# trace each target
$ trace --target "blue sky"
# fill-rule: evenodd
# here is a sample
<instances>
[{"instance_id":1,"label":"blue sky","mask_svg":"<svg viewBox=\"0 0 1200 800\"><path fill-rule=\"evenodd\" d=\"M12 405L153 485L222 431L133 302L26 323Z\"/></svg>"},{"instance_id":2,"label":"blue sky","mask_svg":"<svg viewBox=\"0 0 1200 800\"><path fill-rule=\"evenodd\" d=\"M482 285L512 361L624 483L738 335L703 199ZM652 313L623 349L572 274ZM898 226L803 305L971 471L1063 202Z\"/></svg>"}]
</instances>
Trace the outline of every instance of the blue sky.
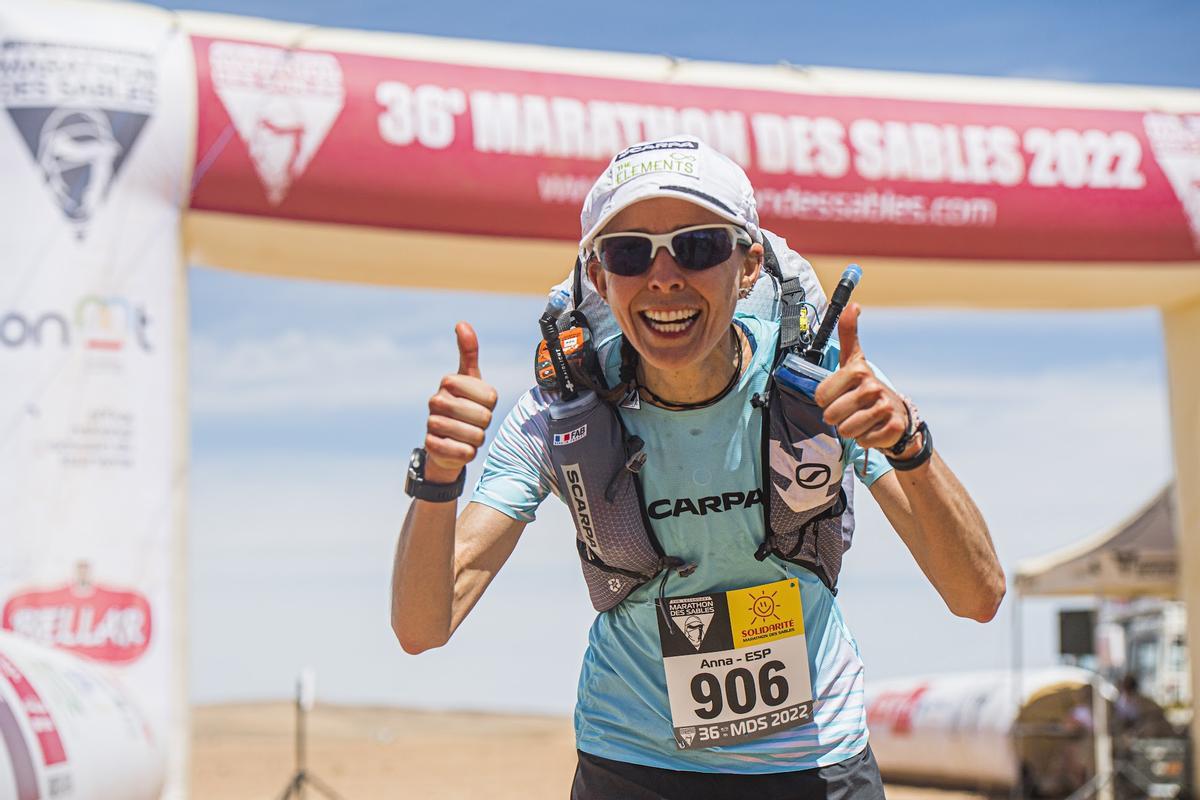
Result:
<instances>
[{"instance_id":1,"label":"blue sky","mask_svg":"<svg viewBox=\"0 0 1200 800\"><path fill-rule=\"evenodd\" d=\"M285 696L299 667L316 666L323 699L412 705L569 710L590 616L564 510L548 502L492 588L449 646L416 659L402 654L387 626L391 551L407 502L401 490L406 455L422 437L424 404L441 373L455 368L453 321L468 318L480 331L482 373L497 384L504 409L525 389L541 298L433 292L280 280L196 267L190 271L192 448L191 543L192 695L199 701ZM867 308L860 328L864 349L923 408L942 451L985 511L1005 567L1113 525L1151 496L1172 473L1159 315L1149 308L1100 313L995 313ZM332 26L665 54L691 58L1200 87L1200 7L1192 3L809 3L685 4L444 1L440 3L192 1L164 6L262 16ZM860 495L860 533L847 559L840 600L873 677L1008 665L1011 601L987 627L951 617L864 492ZM1026 614L1028 663L1050 663L1055 643L1053 604L1030 603ZM537 654L517 665L505 657L514 651Z\"/></svg>"}]
</instances>

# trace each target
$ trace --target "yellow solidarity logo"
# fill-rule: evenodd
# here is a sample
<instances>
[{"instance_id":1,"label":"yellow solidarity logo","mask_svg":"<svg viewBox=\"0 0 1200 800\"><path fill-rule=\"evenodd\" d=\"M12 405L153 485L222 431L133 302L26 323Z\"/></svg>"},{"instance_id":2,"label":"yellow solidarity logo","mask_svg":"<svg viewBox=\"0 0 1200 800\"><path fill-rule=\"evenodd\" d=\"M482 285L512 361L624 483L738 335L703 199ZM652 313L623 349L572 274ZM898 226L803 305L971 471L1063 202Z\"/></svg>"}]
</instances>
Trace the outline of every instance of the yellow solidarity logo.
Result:
<instances>
[{"instance_id":1,"label":"yellow solidarity logo","mask_svg":"<svg viewBox=\"0 0 1200 800\"><path fill-rule=\"evenodd\" d=\"M803 612L799 588L795 578L726 592L735 648L756 645L804 633Z\"/></svg>"}]
</instances>

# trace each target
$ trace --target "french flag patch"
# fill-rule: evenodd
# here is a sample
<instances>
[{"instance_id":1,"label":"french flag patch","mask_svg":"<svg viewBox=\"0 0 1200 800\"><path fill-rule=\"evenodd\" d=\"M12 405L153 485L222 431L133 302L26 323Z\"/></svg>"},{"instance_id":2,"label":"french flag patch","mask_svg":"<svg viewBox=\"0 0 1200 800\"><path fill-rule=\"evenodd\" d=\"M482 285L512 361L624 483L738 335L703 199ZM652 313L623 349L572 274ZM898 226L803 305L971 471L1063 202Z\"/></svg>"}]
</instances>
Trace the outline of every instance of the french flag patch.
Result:
<instances>
[{"instance_id":1,"label":"french flag patch","mask_svg":"<svg viewBox=\"0 0 1200 800\"><path fill-rule=\"evenodd\" d=\"M587 425L585 424L567 433L554 434L552 443L556 446L561 446L568 445L581 440L587 435Z\"/></svg>"}]
</instances>

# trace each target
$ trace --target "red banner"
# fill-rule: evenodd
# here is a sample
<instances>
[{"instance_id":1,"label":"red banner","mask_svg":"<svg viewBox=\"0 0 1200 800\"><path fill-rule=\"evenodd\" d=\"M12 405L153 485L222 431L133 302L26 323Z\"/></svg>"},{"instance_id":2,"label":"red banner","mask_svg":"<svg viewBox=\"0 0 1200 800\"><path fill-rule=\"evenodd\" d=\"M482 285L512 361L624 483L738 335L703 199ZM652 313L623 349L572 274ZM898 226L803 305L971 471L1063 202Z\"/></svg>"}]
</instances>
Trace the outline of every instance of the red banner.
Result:
<instances>
[{"instance_id":1,"label":"red banner","mask_svg":"<svg viewBox=\"0 0 1200 800\"><path fill-rule=\"evenodd\" d=\"M457 233L574 240L582 196L613 154L637 141L684 133L696 134L744 165L756 189L762 222L808 254L829 253L938 258L1088 261L1200 261L1200 116L788 93L762 90L646 82L303 50L193 37L199 84L199 131L192 208L295 220Z\"/></svg>"}]
</instances>

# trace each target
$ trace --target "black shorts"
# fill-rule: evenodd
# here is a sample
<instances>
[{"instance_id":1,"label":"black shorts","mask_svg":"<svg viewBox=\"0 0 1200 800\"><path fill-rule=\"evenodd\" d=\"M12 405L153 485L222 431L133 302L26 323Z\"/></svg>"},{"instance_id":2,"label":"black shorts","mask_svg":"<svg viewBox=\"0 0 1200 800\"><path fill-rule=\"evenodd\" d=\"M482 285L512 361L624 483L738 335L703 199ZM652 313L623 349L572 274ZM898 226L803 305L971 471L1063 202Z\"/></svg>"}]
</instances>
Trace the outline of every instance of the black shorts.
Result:
<instances>
[{"instance_id":1,"label":"black shorts","mask_svg":"<svg viewBox=\"0 0 1200 800\"><path fill-rule=\"evenodd\" d=\"M619 762L578 751L578 764L571 792L571 800L743 800L748 797L757 800L883 800L885 796L878 767L869 745L861 753L837 764L801 771L750 775L677 771Z\"/></svg>"}]
</instances>

